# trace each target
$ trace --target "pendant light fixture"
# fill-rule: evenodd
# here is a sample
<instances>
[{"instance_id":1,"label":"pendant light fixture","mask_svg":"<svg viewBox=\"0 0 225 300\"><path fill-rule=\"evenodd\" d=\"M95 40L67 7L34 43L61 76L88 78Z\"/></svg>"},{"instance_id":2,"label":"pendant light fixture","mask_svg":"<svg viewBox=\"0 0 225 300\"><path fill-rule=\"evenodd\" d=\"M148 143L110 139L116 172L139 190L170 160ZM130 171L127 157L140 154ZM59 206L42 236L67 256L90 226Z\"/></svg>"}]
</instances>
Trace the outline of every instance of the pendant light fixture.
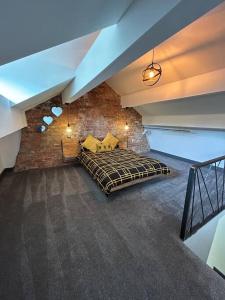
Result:
<instances>
[{"instance_id":1,"label":"pendant light fixture","mask_svg":"<svg viewBox=\"0 0 225 300\"><path fill-rule=\"evenodd\" d=\"M127 122L126 122L124 127L125 131L128 131L129 130L129 126Z\"/></svg>"},{"instance_id":2,"label":"pendant light fixture","mask_svg":"<svg viewBox=\"0 0 225 300\"><path fill-rule=\"evenodd\" d=\"M66 130L67 136L67 138L71 138L72 130L71 126L70 125L70 105L71 104L67 103L67 120L68 122Z\"/></svg>"},{"instance_id":3,"label":"pendant light fixture","mask_svg":"<svg viewBox=\"0 0 225 300\"><path fill-rule=\"evenodd\" d=\"M146 68L142 73L143 80L144 84L148 86L152 86L156 84L159 80L161 76L162 72L161 66L157 63L154 62L154 48L153 50L152 59L152 63L146 67Z\"/></svg>"}]
</instances>

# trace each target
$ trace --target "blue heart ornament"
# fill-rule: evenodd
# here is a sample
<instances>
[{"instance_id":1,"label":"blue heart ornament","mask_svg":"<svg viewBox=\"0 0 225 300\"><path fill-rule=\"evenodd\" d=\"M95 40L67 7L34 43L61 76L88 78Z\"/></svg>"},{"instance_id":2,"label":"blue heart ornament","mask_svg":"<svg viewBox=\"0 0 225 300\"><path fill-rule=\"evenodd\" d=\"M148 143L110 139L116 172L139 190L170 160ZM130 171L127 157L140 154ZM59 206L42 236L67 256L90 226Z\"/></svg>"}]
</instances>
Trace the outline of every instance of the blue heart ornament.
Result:
<instances>
[{"instance_id":1,"label":"blue heart ornament","mask_svg":"<svg viewBox=\"0 0 225 300\"><path fill-rule=\"evenodd\" d=\"M57 117L58 117L62 114L63 110L61 107L57 107L55 106L51 108L52 113Z\"/></svg>"},{"instance_id":2,"label":"blue heart ornament","mask_svg":"<svg viewBox=\"0 0 225 300\"><path fill-rule=\"evenodd\" d=\"M43 120L47 125L49 125L53 122L53 118L50 116L45 116L44 115Z\"/></svg>"}]
</instances>

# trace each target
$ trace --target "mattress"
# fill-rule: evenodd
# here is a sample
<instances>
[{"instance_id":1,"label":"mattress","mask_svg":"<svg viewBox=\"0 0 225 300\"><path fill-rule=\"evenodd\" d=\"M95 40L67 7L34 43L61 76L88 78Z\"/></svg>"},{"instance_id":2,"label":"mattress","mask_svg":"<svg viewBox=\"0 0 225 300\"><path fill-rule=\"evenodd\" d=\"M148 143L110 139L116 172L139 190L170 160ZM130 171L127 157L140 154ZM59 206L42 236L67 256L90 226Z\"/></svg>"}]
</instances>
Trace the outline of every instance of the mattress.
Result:
<instances>
[{"instance_id":1,"label":"mattress","mask_svg":"<svg viewBox=\"0 0 225 300\"><path fill-rule=\"evenodd\" d=\"M116 149L114 151L99 153L93 153L89 151L82 151L79 157L81 164L86 168L89 173L93 178L99 185L102 190L105 194L111 194L109 193L120 188L134 184L140 181L141 182L153 177L160 175L166 175L170 173L169 168L158 160L148 157L140 155L130 150Z\"/></svg>"}]
</instances>

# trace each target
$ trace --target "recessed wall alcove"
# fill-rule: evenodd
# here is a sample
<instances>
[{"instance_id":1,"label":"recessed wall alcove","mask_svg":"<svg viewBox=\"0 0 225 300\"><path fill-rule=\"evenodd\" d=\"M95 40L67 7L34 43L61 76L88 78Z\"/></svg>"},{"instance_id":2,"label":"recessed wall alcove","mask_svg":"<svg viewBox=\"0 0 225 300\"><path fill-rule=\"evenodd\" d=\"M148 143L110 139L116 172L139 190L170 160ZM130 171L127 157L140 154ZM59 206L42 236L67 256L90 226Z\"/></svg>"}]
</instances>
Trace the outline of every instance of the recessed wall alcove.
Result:
<instances>
[{"instance_id":1,"label":"recessed wall alcove","mask_svg":"<svg viewBox=\"0 0 225 300\"><path fill-rule=\"evenodd\" d=\"M120 103L120 98L105 82L82 97L70 104L70 125L72 129L71 140L78 140L86 136L91 133L98 137L104 137L109 131L121 138L128 137L128 147L138 152L145 152L149 149L148 145L142 124L142 118L140 114L132 108L123 109ZM28 126L22 130L21 143L20 149L16 163L16 170L21 170L35 168L58 166L63 164L62 153L61 140L67 138L66 128L68 123L67 106L62 104L61 94L42 104L26 112ZM40 121L45 116L49 116L53 116L53 121L44 133L37 132L37 126L40 126ZM58 117L54 117L51 111L52 107L62 107L62 112ZM127 122L129 126L128 132L124 128Z\"/></svg>"}]
</instances>

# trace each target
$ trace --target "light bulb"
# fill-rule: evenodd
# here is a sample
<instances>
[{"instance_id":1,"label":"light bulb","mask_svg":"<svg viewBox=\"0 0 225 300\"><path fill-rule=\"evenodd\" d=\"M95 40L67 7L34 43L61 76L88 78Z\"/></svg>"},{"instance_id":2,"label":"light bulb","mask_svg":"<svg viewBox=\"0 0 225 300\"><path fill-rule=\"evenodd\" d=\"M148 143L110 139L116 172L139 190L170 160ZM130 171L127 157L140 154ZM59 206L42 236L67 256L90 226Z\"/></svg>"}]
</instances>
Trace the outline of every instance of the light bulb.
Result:
<instances>
[{"instance_id":1,"label":"light bulb","mask_svg":"<svg viewBox=\"0 0 225 300\"><path fill-rule=\"evenodd\" d=\"M72 131L71 127L68 126L66 129L67 134L68 133L71 133Z\"/></svg>"},{"instance_id":2,"label":"light bulb","mask_svg":"<svg viewBox=\"0 0 225 300\"><path fill-rule=\"evenodd\" d=\"M153 78L155 74L154 71L150 71L149 74L149 78Z\"/></svg>"},{"instance_id":3,"label":"light bulb","mask_svg":"<svg viewBox=\"0 0 225 300\"><path fill-rule=\"evenodd\" d=\"M126 129L124 130L128 130L129 128L128 124L126 123L124 128Z\"/></svg>"},{"instance_id":4,"label":"light bulb","mask_svg":"<svg viewBox=\"0 0 225 300\"><path fill-rule=\"evenodd\" d=\"M71 138L72 130L69 123L68 124L68 125L66 129L67 137L67 138Z\"/></svg>"}]
</instances>

